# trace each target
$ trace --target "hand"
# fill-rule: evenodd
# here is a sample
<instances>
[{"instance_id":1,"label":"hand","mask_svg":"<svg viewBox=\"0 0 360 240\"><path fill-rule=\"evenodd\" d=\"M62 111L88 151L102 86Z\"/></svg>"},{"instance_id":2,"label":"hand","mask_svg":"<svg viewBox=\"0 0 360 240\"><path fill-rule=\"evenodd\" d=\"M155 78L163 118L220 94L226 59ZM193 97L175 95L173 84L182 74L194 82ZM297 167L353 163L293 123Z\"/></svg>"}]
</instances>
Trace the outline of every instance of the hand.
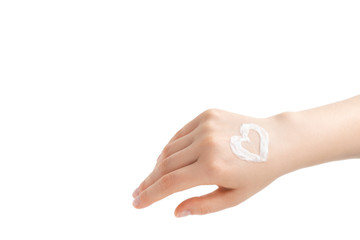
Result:
<instances>
[{"instance_id":1,"label":"hand","mask_svg":"<svg viewBox=\"0 0 360 240\"><path fill-rule=\"evenodd\" d=\"M278 177L284 173L279 167L276 146L280 139L276 136L284 122L284 116L262 119L251 118L220 110L210 109L201 114L177 132L163 150L152 173L143 181L133 195L135 199L133 205L137 208L143 208L176 192L200 185L218 185L218 189L204 196L191 198L181 203L175 211L175 216L184 216L190 214L205 214L214 212L237 205L265 187ZM267 130L269 137L269 154L266 162L249 162L241 159L232 152L230 146L230 136L239 135L239 130L242 123L255 123ZM256 132L250 131L251 143L243 146L250 152L258 153L259 137Z\"/></svg>"}]
</instances>

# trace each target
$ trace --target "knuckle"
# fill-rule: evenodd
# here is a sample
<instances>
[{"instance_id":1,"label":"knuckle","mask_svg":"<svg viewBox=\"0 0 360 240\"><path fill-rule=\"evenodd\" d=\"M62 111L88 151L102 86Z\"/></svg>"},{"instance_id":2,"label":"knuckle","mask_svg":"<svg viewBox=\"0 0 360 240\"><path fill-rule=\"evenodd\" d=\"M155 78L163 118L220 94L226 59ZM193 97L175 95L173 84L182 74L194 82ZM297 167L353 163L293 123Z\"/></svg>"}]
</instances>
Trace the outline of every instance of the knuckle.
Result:
<instances>
[{"instance_id":1,"label":"knuckle","mask_svg":"<svg viewBox=\"0 0 360 240\"><path fill-rule=\"evenodd\" d=\"M213 161L210 161L207 167L207 168L209 175L213 176L217 175L220 169L219 164L218 165L217 161L211 160Z\"/></svg>"},{"instance_id":2,"label":"knuckle","mask_svg":"<svg viewBox=\"0 0 360 240\"><path fill-rule=\"evenodd\" d=\"M213 120L209 120L205 121L202 125L203 131L206 132L213 132L215 129L216 124L215 123Z\"/></svg>"},{"instance_id":3,"label":"knuckle","mask_svg":"<svg viewBox=\"0 0 360 240\"><path fill-rule=\"evenodd\" d=\"M222 175L223 170L223 166L222 166L221 162L215 159L209 159L209 160L206 166L207 174L212 178L217 178L217 177Z\"/></svg>"},{"instance_id":4,"label":"knuckle","mask_svg":"<svg viewBox=\"0 0 360 240\"><path fill-rule=\"evenodd\" d=\"M162 154L165 156L167 156L167 155L169 151L169 144L167 145L163 148Z\"/></svg>"},{"instance_id":5,"label":"knuckle","mask_svg":"<svg viewBox=\"0 0 360 240\"><path fill-rule=\"evenodd\" d=\"M213 147L217 145L217 139L215 135L209 134L210 135L205 136L203 140L203 143L205 147Z\"/></svg>"},{"instance_id":6,"label":"knuckle","mask_svg":"<svg viewBox=\"0 0 360 240\"><path fill-rule=\"evenodd\" d=\"M172 142L167 144L164 149L165 149L166 156L168 156L172 154L174 149L174 146L177 146L175 145L177 141L178 140L176 140Z\"/></svg>"},{"instance_id":7,"label":"knuckle","mask_svg":"<svg viewBox=\"0 0 360 240\"><path fill-rule=\"evenodd\" d=\"M159 182L160 186L161 189L164 190L169 188L173 185L174 181L174 178L172 174L169 174L165 175L161 178Z\"/></svg>"},{"instance_id":8,"label":"knuckle","mask_svg":"<svg viewBox=\"0 0 360 240\"><path fill-rule=\"evenodd\" d=\"M169 162L168 158L165 158L164 160L159 163L158 167L158 171L160 174L164 174L166 173L168 168Z\"/></svg>"},{"instance_id":9,"label":"knuckle","mask_svg":"<svg viewBox=\"0 0 360 240\"><path fill-rule=\"evenodd\" d=\"M217 118L219 116L219 112L221 112L217 109L210 108L212 109L208 109L203 112L202 115L205 120Z\"/></svg>"}]
</instances>

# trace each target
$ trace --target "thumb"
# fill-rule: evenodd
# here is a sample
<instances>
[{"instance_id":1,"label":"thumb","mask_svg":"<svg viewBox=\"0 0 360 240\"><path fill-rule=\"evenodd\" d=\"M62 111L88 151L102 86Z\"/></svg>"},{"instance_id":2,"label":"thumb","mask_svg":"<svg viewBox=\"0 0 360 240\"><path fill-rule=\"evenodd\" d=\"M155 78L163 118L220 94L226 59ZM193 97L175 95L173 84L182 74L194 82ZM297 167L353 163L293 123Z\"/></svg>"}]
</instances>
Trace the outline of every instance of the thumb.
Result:
<instances>
[{"instance_id":1,"label":"thumb","mask_svg":"<svg viewBox=\"0 0 360 240\"><path fill-rule=\"evenodd\" d=\"M189 215L202 215L219 211L236 205L246 199L242 195L243 200L239 198L239 190L229 189L219 187L218 189L210 193L203 196L190 198L181 203L175 210L175 217L183 217Z\"/></svg>"}]
</instances>

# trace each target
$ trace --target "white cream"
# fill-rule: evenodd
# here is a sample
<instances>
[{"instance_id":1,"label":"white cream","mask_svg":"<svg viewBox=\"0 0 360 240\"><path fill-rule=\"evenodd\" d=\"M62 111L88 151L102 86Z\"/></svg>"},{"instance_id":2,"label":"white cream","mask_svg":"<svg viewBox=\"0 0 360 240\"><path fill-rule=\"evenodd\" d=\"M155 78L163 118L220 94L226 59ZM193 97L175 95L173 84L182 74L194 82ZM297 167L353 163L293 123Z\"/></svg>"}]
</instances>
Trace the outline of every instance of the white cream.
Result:
<instances>
[{"instance_id":1,"label":"white cream","mask_svg":"<svg viewBox=\"0 0 360 240\"><path fill-rule=\"evenodd\" d=\"M269 140L268 133L261 127L255 124L249 123L245 124L242 124L240 128L240 132L241 136L232 136L230 140L230 146L234 154L238 156L240 158L247 161L256 162L264 162L267 160ZM252 153L245 149L242 145L243 142L247 142L251 144L250 140L248 136L250 130L253 130L257 132L260 138L260 143L259 154Z\"/></svg>"}]
</instances>

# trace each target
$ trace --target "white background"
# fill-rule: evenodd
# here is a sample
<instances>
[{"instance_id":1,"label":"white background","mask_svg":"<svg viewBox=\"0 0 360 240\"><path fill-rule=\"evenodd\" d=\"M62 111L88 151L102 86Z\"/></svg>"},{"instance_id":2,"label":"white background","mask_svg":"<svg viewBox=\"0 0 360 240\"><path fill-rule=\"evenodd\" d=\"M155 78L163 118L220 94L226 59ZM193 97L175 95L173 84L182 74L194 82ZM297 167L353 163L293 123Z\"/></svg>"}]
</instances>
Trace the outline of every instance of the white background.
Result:
<instances>
[{"instance_id":1,"label":"white background","mask_svg":"<svg viewBox=\"0 0 360 240\"><path fill-rule=\"evenodd\" d=\"M359 182L360 160L352 160L332 163L301 170L280 178L268 187L237 207L205 216L192 216L181 219L174 218L173 212L177 204L189 197L206 193L215 187L200 187L173 195L142 210L133 209L131 193L152 169L160 151L176 131L207 108L218 108L251 116L264 117L288 110L297 111L341 100L360 94L360 5L358 1L281 0L253 1L161 1L157 0L83 1L5 1L0 1L0 239L272 239L359 239L360 206Z\"/></svg>"}]
</instances>

